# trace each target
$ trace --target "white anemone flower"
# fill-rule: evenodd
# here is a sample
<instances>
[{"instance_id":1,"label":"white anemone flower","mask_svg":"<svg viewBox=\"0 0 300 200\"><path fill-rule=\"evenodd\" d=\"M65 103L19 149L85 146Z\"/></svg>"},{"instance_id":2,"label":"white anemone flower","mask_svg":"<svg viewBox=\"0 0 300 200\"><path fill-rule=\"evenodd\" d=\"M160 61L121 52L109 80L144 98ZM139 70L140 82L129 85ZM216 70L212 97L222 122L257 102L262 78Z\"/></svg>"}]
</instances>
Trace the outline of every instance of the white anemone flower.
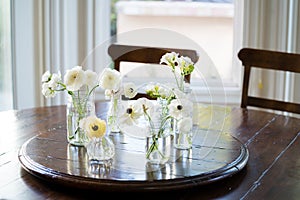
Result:
<instances>
[{"instance_id":1,"label":"white anemone flower","mask_svg":"<svg viewBox=\"0 0 300 200\"><path fill-rule=\"evenodd\" d=\"M154 116L155 112L154 114L154 105L152 101L144 97L137 99L136 103L135 101L136 106L141 108L142 110L142 112L146 113L150 116Z\"/></svg>"},{"instance_id":2,"label":"white anemone flower","mask_svg":"<svg viewBox=\"0 0 300 200\"><path fill-rule=\"evenodd\" d=\"M97 73L90 70L87 70L83 73L85 73L86 82L86 86L87 85L91 88L95 87L97 84L97 80L98 76Z\"/></svg>"},{"instance_id":3,"label":"white anemone flower","mask_svg":"<svg viewBox=\"0 0 300 200\"><path fill-rule=\"evenodd\" d=\"M143 98L139 98L135 103L136 103L138 107L142 108L142 110L145 120L149 122L149 128L152 128L157 127L160 125L160 121L157 121L161 119L161 114L160 110L157 110L158 106L154 106L156 105L154 104L158 102L154 102L146 98L142 97Z\"/></svg>"},{"instance_id":4,"label":"white anemone flower","mask_svg":"<svg viewBox=\"0 0 300 200\"><path fill-rule=\"evenodd\" d=\"M50 71L46 71L42 76L41 81L43 82L41 83L49 82L51 79L52 73L51 75Z\"/></svg>"},{"instance_id":5,"label":"white anemone flower","mask_svg":"<svg viewBox=\"0 0 300 200\"><path fill-rule=\"evenodd\" d=\"M178 62L179 54L174 52L169 52L171 53L167 53L162 56L160 60L160 64L166 64L172 67L172 69L179 64Z\"/></svg>"},{"instance_id":6,"label":"white anemone flower","mask_svg":"<svg viewBox=\"0 0 300 200\"><path fill-rule=\"evenodd\" d=\"M67 71L64 77L64 83L66 86L67 90L72 91L76 91L80 89L83 85L85 82L85 75L84 71L83 71L81 66L76 66L71 69L72 70L67 70Z\"/></svg>"},{"instance_id":7,"label":"white anemone flower","mask_svg":"<svg viewBox=\"0 0 300 200\"><path fill-rule=\"evenodd\" d=\"M125 97L130 98L132 98L136 96L137 92L137 88L135 84L131 82L127 82L129 83L124 83L124 93Z\"/></svg>"},{"instance_id":8,"label":"white anemone flower","mask_svg":"<svg viewBox=\"0 0 300 200\"><path fill-rule=\"evenodd\" d=\"M120 117L120 123L123 123L129 125L138 124L138 120L143 114L143 113L142 109L140 105L133 102L128 103L128 106L124 107L124 109Z\"/></svg>"},{"instance_id":9,"label":"white anemone flower","mask_svg":"<svg viewBox=\"0 0 300 200\"><path fill-rule=\"evenodd\" d=\"M178 121L178 131L183 133L187 133L191 131L193 125L193 121L191 117L186 117L182 118L182 119Z\"/></svg>"},{"instance_id":10,"label":"white anemone flower","mask_svg":"<svg viewBox=\"0 0 300 200\"><path fill-rule=\"evenodd\" d=\"M171 102L168 106L169 110L169 114L176 119L179 119L185 116L190 116L192 112L193 107L191 106L193 105L190 100L184 99L175 99L171 101Z\"/></svg>"},{"instance_id":11,"label":"white anemone flower","mask_svg":"<svg viewBox=\"0 0 300 200\"><path fill-rule=\"evenodd\" d=\"M100 85L103 89L118 90L120 86L121 80L121 76L120 72L114 69L106 68L105 68L101 74L100 77Z\"/></svg>"}]
</instances>

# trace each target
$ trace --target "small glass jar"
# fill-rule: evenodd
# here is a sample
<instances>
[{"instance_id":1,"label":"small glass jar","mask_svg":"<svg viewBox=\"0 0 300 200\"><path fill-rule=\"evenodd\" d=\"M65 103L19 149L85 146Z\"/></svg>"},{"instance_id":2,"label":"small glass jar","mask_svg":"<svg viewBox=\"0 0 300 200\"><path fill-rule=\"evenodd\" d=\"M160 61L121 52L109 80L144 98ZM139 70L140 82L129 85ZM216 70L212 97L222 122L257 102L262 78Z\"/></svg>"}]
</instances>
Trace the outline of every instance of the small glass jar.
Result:
<instances>
[{"instance_id":1,"label":"small glass jar","mask_svg":"<svg viewBox=\"0 0 300 200\"><path fill-rule=\"evenodd\" d=\"M115 148L114 144L111 139L108 136L104 136L99 138L95 137L90 138L89 142L87 143L86 148L90 163L95 164L102 164L107 162L112 159L115 154Z\"/></svg>"},{"instance_id":2,"label":"small glass jar","mask_svg":"<svg viewBox=\"0 0 300 200\"><path fill-rule=\"evenodd\" d=\"M109 128L109 132L112 133L116 133L120 132L119 119L119 114L121 107L121 99L120 95L112 95L111 99L110 100L110 104L107 116L107 123Z\"/></svg>"},{"instance_id":3,"label":"small glass jar","mask_svg":"<svg viewBox=\"0 0 300 200\"><path fill-rule=\"evenodd\" d=\"M172 146L172 142L171 135L166 135L159 137L156 136L158 135L151 135L153 136L148 136L146 139L146 157L147 163L154 164L164 164L168 162L170 157Z\"/></svg>"},{"instance_id":4,"label":"small glass jar","mask_svg":"<svg viewBox=\"0 0 300 200\"><path fill-rule=\"evenodd\" d=\"M70 144L77 146L84 146L88 141L88 139L86 135L84 130L79 127L80 120L91 115L95 115L94 93L89 94L87 90L83 89L81 89L73 92L73 95L70 95L68 99L67 108L67 139Z\"/></svg>"},{"instance_id":5,"label":"small glass jar","mask_svg":"<svg viewBox=\"0 0 300 200\"><path fill-rule=\"evenodd\" d=\"M172 139L169 131L165 131L170 128L169 127L169 120L167 120L166 116L168 115L164 113L165 106L160 102L156 102L155 106L154 107L154 111L148 120L149 124L148 129L149 135L147 135L146 140L146 157L147 163L154 164L165 164L169 160L171 152L172 146Z\"/></svg>"},{"instance_id":6,"label":"small glass jar","mask_svg":"<svg viewBox=\"0 0 300 200\"><path fill-rule=\"evenodd\" d=\"M193 106L194 98L192 94L192 90L188 87L185 87L184 96L180 98L185 100L186 103L187 101L190 107L189 112L186 112L176 119L174 119L174 147L177 149L182 150L186 150L192 148L193 132Z\"/></svg>"},{"instance_id":7,"label":"small glass jar","mask_svg":"<svg viewBox=\"0 0 300 200\"><path fill-rule=\"evenodd\" d=\"M186 150L192 148L192 136L193 138L192 130L189 131L185 132L179 132L179 130L176 134L175 132L174 141L174 147L177 149Z\"/></svg>"}]
</instances>

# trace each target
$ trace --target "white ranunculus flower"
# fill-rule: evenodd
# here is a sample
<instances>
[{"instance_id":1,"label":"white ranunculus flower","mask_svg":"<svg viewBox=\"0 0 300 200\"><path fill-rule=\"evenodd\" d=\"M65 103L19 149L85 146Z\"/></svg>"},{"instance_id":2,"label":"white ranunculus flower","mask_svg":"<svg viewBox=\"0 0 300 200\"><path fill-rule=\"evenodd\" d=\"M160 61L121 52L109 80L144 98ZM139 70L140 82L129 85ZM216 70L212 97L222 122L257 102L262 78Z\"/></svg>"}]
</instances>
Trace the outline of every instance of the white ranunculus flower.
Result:
<instances>
[{"instance_id":1,"label":"white ranunculus flower","mask_svg":"<svg viewBox=\"0 0 300 200\"><path fill-rule=\"evenodd\" d=\"M67 70L67 71L64 77L64 83L66 86L67 90L72 91L76 91L80 89L83 85L85 82L85 75L84 71L83 71L81 66L76 66L71 69L72 70Z\"/></svg>"},{"instance_id":2,"label":"white ranunculus flower","mask_svg":"<svg viewBox=\"0 0 300 200\"><path fill-rule=\"evenodd\" d=\"M49 88L50 86L52 90L56 90L59 86L59 82L61 82L61 74L59 73L56 73L52 74L51 80L48 82L49 86Z\"/></svg>"},{"instance_id":3,"label":"white ranunculus flower","mask_svg":"<svg viewBox=\"0 0 300 200\"><path fill-rule=\"evenodd\" d=\"M113 95L112 91L113 92L114 91L107 89L105 91L105 99L110 99Z\"/></svg>"},{"instance_id":4,"label":"white ranunculus flower","mask_svg":"<svg viewBox=\"0 0 300 200\"><path fill-rule=\"evenodd\" d=\"M98 76L97 73L90 70L87 70L83 73L85 73L86 81L86 85L87 85L91 88L95 87L97 84L97 80Z\"/></svg>"},{"instance_id":5,"label":"white ranunculus flower","mask_svg":"<svg viewBox=\"0 0 300 200\"><path fill-rule=\"evenodd\" d=\"M192 102L186 99L175 99L171 101L171 102L168 106L169 110L169 114L176 119L179 119L185 116L187 116L191 115L193 107L193 106Z\"/></svg>"},{"instance_id":6,"label":"white ranunculus flower","mask_svg":"<svg viewBox=\"0 0 300 200\"><path fill-rule=\"evenodd\" d=\"M181 56L180 59L181 63L180 61L180 65L185 66L193 65L194 64L190 58L186 56Z\"/></svg>"},{"instance_id":7,"label":"white ranunculus flower","mask_svg":"<svg viewBox=\"0 0 300 200\"><path fill-rule=\"evenodd\" d=\"M120 72L114 69L106 68L105 68L101 74L100 77L100 85L103 89L118 90L120 86L121 80L121 76Z\"/></svg>"},{"instance_id":8,"label":"white ranunculus flower","mask_svg":"<svg viewBox=\"0 0 300 200\"><path fill-rule=\"evenodd\" d=\"M135 84L131 82L127 82L129 83L124 83L124 93L125 97L132 98L136 96L137 92L137 88Z\"/></svg>"},{"instance_id":9,"label":"white ranunculus flower","mask_svg":"<svg viewBox=\"0 0 300 200\"><path fill-rule=\"evenodd\" d=\"M183 133L187 133L191 131L193 125L193 121L191 117L186 117L182 118L182 119L178 121L178 131Z\"/></svg>"},{"instance_id":10,"label":"white ranunculus flower","mask_svg":"<svg viewBox=\"0 0 300 200\"><path fill-rule=\"evenodd\" d=\"M42 76L41 81L43 82L41 83L49 82L51 79L51 75L50 71L46 71Z\"/></svg>"},{"instance_id":11,"label":"white ranunculus flower","mask_svg":"<svg viewBox=\"0 0 300 200\"><path fill-rule=\"evenodd\" d=\"M52 90L51 85L50 87L49 82L47 83L48 82L42 84L42 94L47 98L51 98L56 96L56 91L54 90Z\"/></svg>"},{"instance_id":12,"label":"white ranunculus flower","mask_svg":"<svg viewBox=\"0 0 300 200\"><path fill-rule=\"evenodd\" d=\"M172 91L169 89L165 89L167 88L160 87L158 91L158 92L163 98L167 98L171 96L172 95Z\"/></svg>"},{"instance_id":13,"label":"white ranunculus flower","mask_svg":"<svg viewBox=\"0 0 300 200\"><path fill-rule=\"evenodd\" d=\"M83 129L86 133L89 138L93 138L94 137L99 138L103 137L106 133L106 122L100 118L94 115L90 115L92 116L89 116L80 120L79 123L79 127Z\"/></svg>"}]
</instances>

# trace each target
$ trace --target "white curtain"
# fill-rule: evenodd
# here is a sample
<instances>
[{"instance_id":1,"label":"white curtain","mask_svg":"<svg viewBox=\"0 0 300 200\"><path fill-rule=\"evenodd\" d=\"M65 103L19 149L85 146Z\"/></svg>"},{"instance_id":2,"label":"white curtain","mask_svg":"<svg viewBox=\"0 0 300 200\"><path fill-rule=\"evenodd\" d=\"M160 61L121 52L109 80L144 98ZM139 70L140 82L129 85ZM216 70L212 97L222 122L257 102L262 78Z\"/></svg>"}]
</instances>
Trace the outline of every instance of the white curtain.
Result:
<instances>
[{"instance_id":1,"label":"white curtain","mask_svg":"<svg viewBox=\"0 0 300 200\"><path fill-rule=\"evenodd\" d=\"M47 70L54 72L60 71L64 76L65 70L77 65L96 71L98 73L109 64L106 51L109 37L110 37L110 0L66 0L62 1L58 0L25 0L12 0L12 15L13 25L12 29L13 35L13 67L15 72L14 83L15 89L14 94L16 99L15 106L16 109L39 106L66 104L66 96L63 92L54 98L46 100L41 93L40 77Z\"/></svg>"},{"instance_id":2,"label":"white curtain","mask_svg":"<svg viewBox=\"0 0 300 200\"><path fill-rule=\"evenodd\" d=\"M288 52L300 53L299 39L300 27L298 26L299 12L300 10L298 0L288 0L284 1L280 0L245 0L244 5L244 34L243 46ZM297 95L297 89L299 92L299 77L296 76L290 73L278 72L276 73L272 71L262 70L257 69L251 73L250 90L251 95L260 96L274 99L290 101L298 100L300 99Z\"/></svg>"}]
</instances>

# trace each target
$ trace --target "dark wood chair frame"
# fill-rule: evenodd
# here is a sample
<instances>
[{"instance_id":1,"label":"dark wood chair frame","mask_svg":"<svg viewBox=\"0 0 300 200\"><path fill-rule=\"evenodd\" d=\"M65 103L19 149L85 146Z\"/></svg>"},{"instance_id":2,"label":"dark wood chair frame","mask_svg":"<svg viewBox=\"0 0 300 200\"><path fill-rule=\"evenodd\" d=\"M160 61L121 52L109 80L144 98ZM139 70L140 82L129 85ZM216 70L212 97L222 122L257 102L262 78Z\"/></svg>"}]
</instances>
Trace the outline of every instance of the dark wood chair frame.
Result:
<instances>
[{"instance_id":1,"label":"dark wood chair frame","mask_svg":"<svg viewBox=\"0 0 300 200\"><path fill-rule=\"evenodd\" d=\"M243 67L244 65L244 74L243 81L242 96L241 107L245 108L248 106L260 107L263 108L290 112L300 114L300 104L296 103L274 100L263 98L255 97L248 95L249 83L250 77L250 73L252 68L260 68L264 69L286 71L296 73L300 73L300 54L291 53L274 51L260 49L248 48L243 48L238 52L238 57L242 62Z\"/></svg>"},{"instance_id":2,"label":"dark wood chair frame","mask_svg":"<svg viewBox=\"0 0 300 200\"><path fill-rule=\"evenodd\" d=\"M109 46L108 51L109 56L110 56L114 63L114 68L119 71L120 69L120 62L124 61L131 62L147 63L152 64L159 64L160 60L161 57L166 53L170 52L174 52L178 53L183 56L188 56L195 63L198 61L199 57L198 52L195 50L188 49L166 48L160 47L138 46L130 45L118 44L114 43ZM190 75L186 75L188 76L185 76L185 80L189 83L190 83Z\"/></svg>"}]
</instances>

